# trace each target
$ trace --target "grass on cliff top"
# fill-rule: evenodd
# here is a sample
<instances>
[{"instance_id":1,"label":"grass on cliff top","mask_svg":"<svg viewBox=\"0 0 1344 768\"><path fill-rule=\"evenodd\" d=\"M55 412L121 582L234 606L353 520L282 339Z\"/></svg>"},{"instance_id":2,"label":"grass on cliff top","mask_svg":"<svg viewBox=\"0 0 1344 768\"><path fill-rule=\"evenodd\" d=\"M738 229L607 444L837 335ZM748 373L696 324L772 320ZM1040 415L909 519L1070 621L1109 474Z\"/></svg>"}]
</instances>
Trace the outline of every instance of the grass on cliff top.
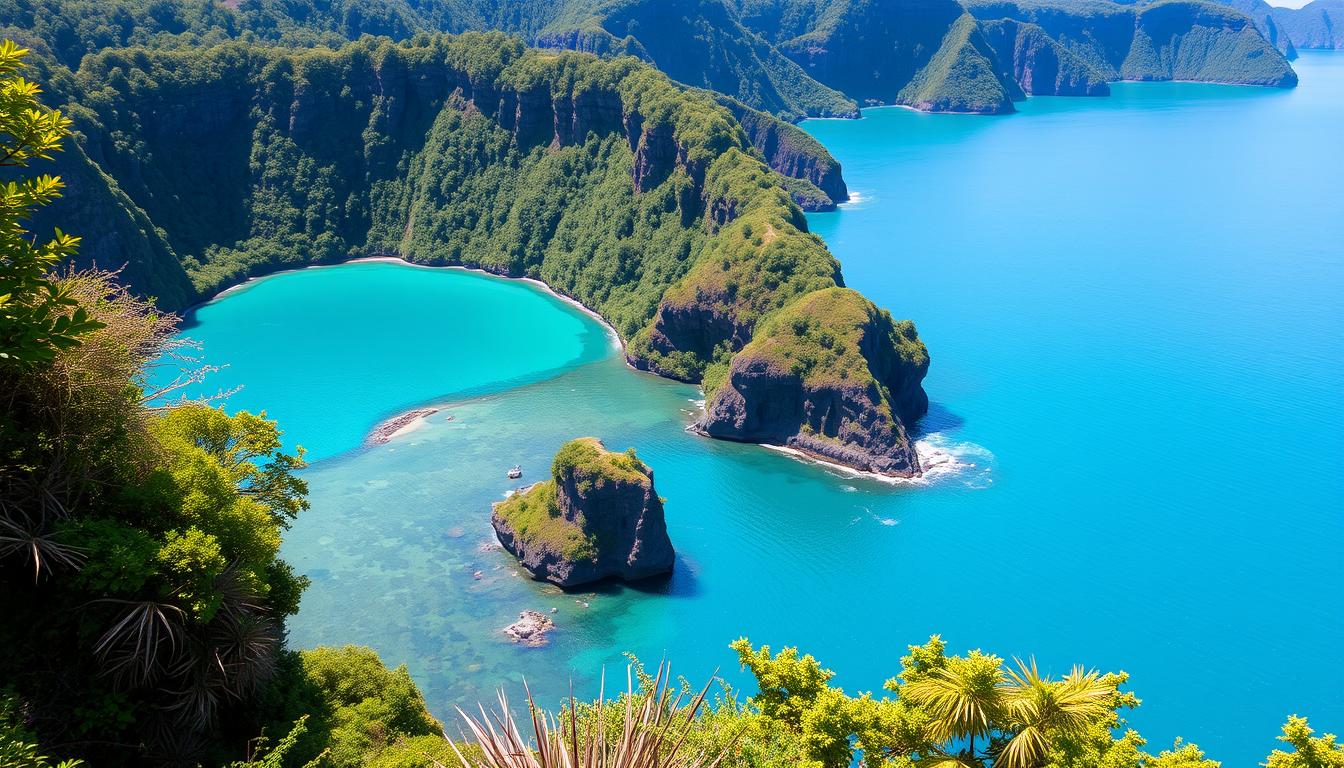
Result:
<instances>
[{"instance_id":1,"label":"grass on cliff top","mask_svg":"<svg viewBox=\"0 0 1344 768\"><path fill-rule=\"evenodd\" d=\"M806 386L866 385L875 380L861 347L866 333L887 333L888 339L877 340L878 344L890 344L906 365L916 366L927 364L928 355L913 323L907 320L894 321L889 314L852 289L831 288L813 292L787 307L769 320L758 332L755 339L743 350L742 354L769 361L773 367L791 372L801 378Z\"/></svg>"},{"instance_id":2,"label":"grass on cliff top","mask_svg":"<svg viewBox=\"0 0 1344 768\"><path fill-rule=\"evenodd\" d=\"M495 512L513 528L520 543L527 548L544 545L568 561L591 560L597 556L596 538L586 533L581 521L572 522L561 515L557 501L557 483L553 480L546 480L495 505Z\"/></svg>"},{"instance_id":3,"label":"grass on cliff top","mask_svg":"<svg viewBox=\"0 0 1344 768\"><path fill-rule=\"evenodd\" d=\"M581 512L576 520L571 521L562 516L557 497L559 485L568 477L573 477L581 493L587 493L596 485L609 481L649 483L649 470L631 448L624 452L608 452L598 439L587 437L569 441L560 448L553 460L551 478L496 505L495 511L513 527L520 542L527 547L544 544L568 560L595 560L600 547L597 535L589 531Z\"/></svg>"},{"instance_id":4,"label":"grass on cliff top","mask_svg":"<svg viewBox=\"0 0 1344 768\"><path fill-rule=\"evenodd\" d=\"M560 482L567 476L575 477L581 491L586 492L592 484L608 480L635 483L647 483L649 470L638 457L633 447L623 452L609 452L597 438L586 437L569 441L557 452L552 464L552 477L555 482Z\"/></svg>"},{"instance_id":5,"label":"grass on cliff top","mask_svg":"<svg viewBox=\"0 0 1344 768\"><path fill-rule=\"evenodd\" d=\"M834 286L840 283L840 267L821 239L807 231L806 218L790 197L778 175L744 152L730 151L717 158L707 173L705 185L710 227L715 227L693 267L663 295L663 303L730 317L738 327L751 328L761 319L809 292ZM716 361L685 355L677 359L661 358L661 367L687 380L701 379L705 366ZM632 350L651 358L659 355L648 348L647 328L632 340ZM733 350L716 349L716 359L722 363Z\"/></svg>"}]
</instances>

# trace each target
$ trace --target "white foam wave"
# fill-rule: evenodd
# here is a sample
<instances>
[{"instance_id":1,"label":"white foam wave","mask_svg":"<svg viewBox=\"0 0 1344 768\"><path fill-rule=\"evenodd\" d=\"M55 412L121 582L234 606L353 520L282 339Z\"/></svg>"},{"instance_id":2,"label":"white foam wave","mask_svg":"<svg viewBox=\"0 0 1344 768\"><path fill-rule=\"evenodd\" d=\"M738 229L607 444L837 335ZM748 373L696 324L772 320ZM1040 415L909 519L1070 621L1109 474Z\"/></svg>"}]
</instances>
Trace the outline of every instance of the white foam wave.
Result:
<instances>
[{"instance_id":1,"label":"white foam wave","mask_svg":"<svg viewBox=\"0 0 1344 768\"><path fill-rule=\"evenodd\" d=\"M924 470L923 478L918 478L927 483L950 477L961 477L970 487L983 487L989 484L989 475L994 455L983 446L967 441L957 441L942 433L936 432L924 435L916 440L915 447Z\"/></svg>"}]
</instances>

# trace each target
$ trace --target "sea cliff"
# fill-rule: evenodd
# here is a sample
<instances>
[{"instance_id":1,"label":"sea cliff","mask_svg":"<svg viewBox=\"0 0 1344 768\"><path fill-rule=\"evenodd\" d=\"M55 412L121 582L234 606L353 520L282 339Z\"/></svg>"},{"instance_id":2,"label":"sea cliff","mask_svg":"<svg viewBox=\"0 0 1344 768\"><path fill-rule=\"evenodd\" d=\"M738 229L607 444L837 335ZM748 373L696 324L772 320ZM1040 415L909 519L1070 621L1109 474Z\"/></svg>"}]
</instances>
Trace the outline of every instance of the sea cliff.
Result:
<instances>
[{"instance_id":1,"label":"sea cliff","mask_svg":"<svg viewBox=\"0 0 1344 768\"><path fill-rule=\"evenodd\" d=\"M907 426L925 414L929 402L921 384L930 359L912 324L898 321L851 289L836 288L815 292L771 318L726 368L706 375L706 411L695 426L699 432L714 437L786 446L827 461L878 474L899 477L917 476L923 471Z\"/></svg>"}]
</instances>

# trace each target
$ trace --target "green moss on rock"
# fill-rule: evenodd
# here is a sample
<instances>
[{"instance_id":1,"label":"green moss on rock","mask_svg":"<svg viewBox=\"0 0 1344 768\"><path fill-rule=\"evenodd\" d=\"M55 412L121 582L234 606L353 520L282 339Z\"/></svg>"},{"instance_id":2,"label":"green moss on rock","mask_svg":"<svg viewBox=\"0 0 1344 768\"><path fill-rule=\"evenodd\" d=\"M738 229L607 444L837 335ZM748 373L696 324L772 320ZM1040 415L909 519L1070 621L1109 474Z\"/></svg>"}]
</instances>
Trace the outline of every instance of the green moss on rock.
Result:
<instances>
[{"instance_id":1,"label":"green moss on rock","mask_svg":"<svg viewBox=\"0 0 1344 768\"><path fill-rule=\"evenodd\" d=\"M667 535L662 502L654 490L652 470L639 459L633 448L620 453L608 451L596 438L580 438L564 444L553 459L551 477L494 505L491 521L503 546L536 578L565 586L574 586L611 577L641 579L671 571L675 556Z\"/></svg>"}]
</instances>

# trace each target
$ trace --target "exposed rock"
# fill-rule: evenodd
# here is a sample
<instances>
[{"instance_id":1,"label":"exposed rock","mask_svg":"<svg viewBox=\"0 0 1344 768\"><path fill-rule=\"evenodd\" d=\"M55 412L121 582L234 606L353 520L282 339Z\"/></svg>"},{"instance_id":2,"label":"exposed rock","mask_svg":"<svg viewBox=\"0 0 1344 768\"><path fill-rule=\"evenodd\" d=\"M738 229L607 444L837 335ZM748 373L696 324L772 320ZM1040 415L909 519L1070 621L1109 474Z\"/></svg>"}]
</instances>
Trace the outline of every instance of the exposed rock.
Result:
<instances>
[{"instance_id":1,"label":"exposed rock","mask_svg":"<svg viewBox=\"0 0 1344 768\"><path fill-rule=\"evenodd\" d=\"M842 176L840 163L827 151L823 145L800 128L729 97L718 96L719 103L728 108L742 125L754 147L761 152L770 167L784 176L809 183L823 195L819 197L800 194L800 190L791 188L794 199L805 211L832 210L836 204L848 200L848 191Z\"/></svg>"},{"instance_id":2,"label":"exposed rock","mask_svg":"<svg viewBox=\"0 0 1344 768\"><path fill-rule=\"evenodd\" d=\"M520 613L520 619L504 628L503 633L517 643L531 647L537 647L544 646L548 641L548 635L555 627L554 621L542 613L532 610L525 610Z\"/></svg>"},{"instance_id":3,"label":"exposed rock","mask_svg":"<svg viewBox=\"0 0 1344 768\"><path fill-rule=\"evenodd\" d=\"M630 450L624 453L608 452L595 438L580 438L564 445L554 459L551 478L494 505L491 520L500 542L535 579L549 581L566 588L614 577L630 581L670 573L676 556L666 531L663 505L653 486L653 471Z\"/></svg>"},{"instance_id":4,"label":"exposed rock","mask_svg":"<svg viewBox=\"0 0 1344 768\"><path fill-rule=\"evenodd\" d=\"M707 408L695 428L710 437L781 445L858 470L899 477L917 476L923 471L906 427L927 412L928 401L921 385L930 361L912 323L896 321L851 289L835 288L810 293L772 318L734 358L721 378L706 374Z\"/></svg>"}]
</instances>

